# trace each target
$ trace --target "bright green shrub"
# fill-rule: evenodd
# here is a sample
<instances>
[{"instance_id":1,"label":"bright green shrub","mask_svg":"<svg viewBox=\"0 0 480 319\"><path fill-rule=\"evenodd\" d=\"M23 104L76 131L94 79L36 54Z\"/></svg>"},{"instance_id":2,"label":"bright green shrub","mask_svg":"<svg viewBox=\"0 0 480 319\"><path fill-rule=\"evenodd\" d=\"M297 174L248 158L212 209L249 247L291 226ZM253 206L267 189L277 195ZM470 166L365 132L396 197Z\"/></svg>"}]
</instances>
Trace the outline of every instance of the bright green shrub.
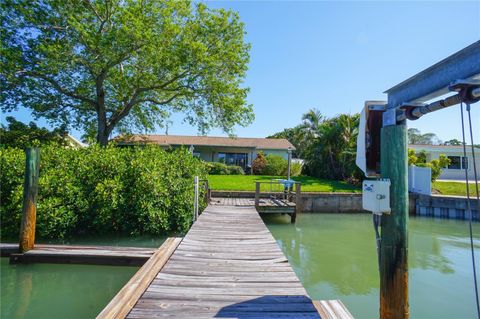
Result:
<instances>
[{"instance_id":1,"label":"bright green shrub","mask_svg":"<svg viewBox=\"0 0 480 319\"><path fill-rule=\"evenodd\" d=\"M299 176L301 174L302 170L302 164L298 162L291 162L290 175L293 176ZM286 171L284 175L287 175L287 173ZM288 162L287 165L288 166ZM288 167L286 168L288 169Z\"/></svg>"},{"instance_id":2,"label":"bright green shrub","mask_svg":"<svg viewBox=\"0 0 480 319\"><path fill-rule=\"evenodd\" d=\"M25 167L25 155L24 150L12 148L0 149L0 223L2 236L10 234L15 234L19 232L20 222L20 215L18 212L18 208L22 206L23 186ZM15 211L15 214L8 214L8 212L12 212Z\"/></svg>"},{"instance_id":3,"label":"bright green shrub","mask_svg":"<svg viewBox=\"0 0 480 319\"><path fill-rule=\"evenodd\" d=\"M430 161L431 162L426 162L426 152L423 150L417 153L412 149L408 149L408 165L412 165L420 167L427 167L431 168L431 182L435 182L437 178L441 175L443 168L447 167L450 163L450 159L444 154L440 154L439 159L435 159Z\"/></svg>"},{"instance_id":4,"label":"bright green shrub","mask_svg":"<svg viewBox=\"0 0 480 319\"><path fill-rule=\"evenodd\" d=\"M187 230L192 220L193 204L193 179L197 174L202 180L206 177L204 165L184 148L168 152L154 146L131 148L100 147L96 146L76 150L52 146L41 148L39 191L37 202L37 236L45 238L59 238L76 234L115 232L127 234L162 234L170 231L183 232ZM7 237L17 236L21 217L25 156L22 150L11 149L0 149L1 160L0 197L1 195L0 216L2 236ZM206 203L200 203L203 208Z\"/></svg>"},{"instance_id":5,"label":"bright green shrub","mask_svg":"<svg viewBox=\"0 0 480 319\"><path fill-rule=\"evenodd\" d=\"M440 154L439 159L435 159L430 161L431 162L423 163L416 163L415 166L424 167L430 167L431 169L431 182L435 182L437 178L441 175L442 171L443 168L447 167L450 163L450 159L446 156L444 154Z\"/></svg>"},{"instance_id":6,"label":"bright green shrub","mask_svg":"<svg viewBox=\"0 0 480 319\"><path fill-rule=\"evenodd\" d=\"M282 157L278 155L272 155L270 154L266 156L266 165L263 171L264 176L265 175L269 175L276 176L286 175L287 167L288 164L286 160Z\"/></svg>"},{"instance_id":7,"label":"bright green shrub","mask_svg":"<svg viewBox=\"0 0 480 319\"><path fill-rule=\"evenodd\" d=\"M214 175L243 175L244 173L243 168L239 166L231 165L226 165L225 163L217 162L206 162L205 165L209 174Z\"/></svg>"},{"instance_id":8,"label":"bright green shrub","mask_svg":"<svg viewBox=\"0 0 480 319\"><path fill-rule=\"evenodd\" d=\"M234 165L229 165L228 168L229 175L244 175L245 173L242 167Z\"/></svg>"}]
</instances>

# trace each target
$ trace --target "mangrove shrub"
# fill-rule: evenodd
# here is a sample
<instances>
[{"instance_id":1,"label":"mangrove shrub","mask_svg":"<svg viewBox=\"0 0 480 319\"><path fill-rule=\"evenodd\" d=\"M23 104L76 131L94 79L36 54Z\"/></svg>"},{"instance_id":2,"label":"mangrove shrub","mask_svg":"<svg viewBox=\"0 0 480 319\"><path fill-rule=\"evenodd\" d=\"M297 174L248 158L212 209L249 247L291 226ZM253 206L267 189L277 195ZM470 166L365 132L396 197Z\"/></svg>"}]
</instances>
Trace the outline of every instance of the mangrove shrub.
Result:
<instances>
[{"instance_id":1,"label":"mangrove shrub","mask_svg":"<svg viewBox=\"0 0 480 319\"><path fill-rule=\"evenodd\" d=\"M183 232L188 229L192 219L193 205L193 178L197 175L205 179L205 169L203 164L184 148L166 152L159 147L153 146L130 148L102 147L95 146L81 149L68 149L52 145L41 149L39 189L37 204L37 236L44 238L58 238L80 234L118 233L131 235L140 234L158 235L168 232ZM0 167L2 172L0 180L0 217L2 236L7 237L17 236L20 228L25 157L23 150L12 148L0 149Z\"/></svg>"}]
</instances>

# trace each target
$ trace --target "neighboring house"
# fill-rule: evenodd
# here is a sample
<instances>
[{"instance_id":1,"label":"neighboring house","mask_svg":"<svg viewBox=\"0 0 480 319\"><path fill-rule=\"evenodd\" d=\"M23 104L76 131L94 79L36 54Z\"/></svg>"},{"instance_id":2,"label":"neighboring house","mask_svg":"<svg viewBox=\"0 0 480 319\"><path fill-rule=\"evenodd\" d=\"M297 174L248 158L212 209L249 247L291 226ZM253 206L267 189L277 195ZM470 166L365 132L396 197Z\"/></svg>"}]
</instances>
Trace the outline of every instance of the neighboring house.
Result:
<instances>
[{"instance_id":1,"label":"neighboring house","mask_svg":"<svg viewBox=\"0 0 480 319\"><path fill-rule=\"evenodd\" d=\"M157 135L135 135L127 137L117 137L115 139L119 145L127 145L147 143L152 144L157 144L166 148L183 146L189 148L193 147L193 154L206 161L213 162L222 162L231 165L238 165L245 169L249 166L256 157L258 152L262 152L266 155L270 154L279 155L287 159L289 150L293 151L295 148L288 140L284 139L256 138L241 138L195 136Z\"/></svg>"},{"instance_id":2,"label":"neighboring house","mask_svg":"<svg viewBox=\"0 0 480 319\"><path fill-rule=\"evenodd\" d=\"M71 135L69 134L63 137L66 143L66 146L73 148L80 148L87 147L88 145L80 141Z\"/></svg>"},{"instance_id":3,"label":"neighboring house","mask_svg":"<svg viewBox=\"0 0 480 319\"><path fill-rule=\"evenodd\" d=\"M474 179L473 160L471 146L467 146L467 157L464 157L463 146L426 145L412 145L407 146L411 149L415 150L415 152L426 151L427 162L439 158L440 154L443 154L449 158L451 162L449 166L443 169L439 179L465 180L465 173L464 169L466 166L469 179ZM476 147L475 150L477 173L480 173L480 148Z\"/></svg>"}]
</instances>

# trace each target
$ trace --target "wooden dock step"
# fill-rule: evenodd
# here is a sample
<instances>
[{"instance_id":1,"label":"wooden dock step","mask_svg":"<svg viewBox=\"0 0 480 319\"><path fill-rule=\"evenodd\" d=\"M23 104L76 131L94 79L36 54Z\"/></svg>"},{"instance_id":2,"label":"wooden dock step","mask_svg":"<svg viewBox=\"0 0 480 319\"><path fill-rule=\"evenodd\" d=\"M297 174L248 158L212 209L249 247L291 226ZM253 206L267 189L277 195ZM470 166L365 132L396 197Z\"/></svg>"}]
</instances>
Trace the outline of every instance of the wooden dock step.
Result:
<instances>
[{"instance_id":1,"label":"wooden dock step","mask_svg":"<svg viewBox=\"0 0 480 319\"><path fill-rule=\"evenodd\" d=\"M9 244L1 243L0 248L3 256L10 256L10 263L53 263L76 264L114 265L142 266L155 252L157 248L122 247L112 246L93 246L51 245L37 244L34 249L22 254L18 252L18 244Z\"/></svg>"}]
</instances>

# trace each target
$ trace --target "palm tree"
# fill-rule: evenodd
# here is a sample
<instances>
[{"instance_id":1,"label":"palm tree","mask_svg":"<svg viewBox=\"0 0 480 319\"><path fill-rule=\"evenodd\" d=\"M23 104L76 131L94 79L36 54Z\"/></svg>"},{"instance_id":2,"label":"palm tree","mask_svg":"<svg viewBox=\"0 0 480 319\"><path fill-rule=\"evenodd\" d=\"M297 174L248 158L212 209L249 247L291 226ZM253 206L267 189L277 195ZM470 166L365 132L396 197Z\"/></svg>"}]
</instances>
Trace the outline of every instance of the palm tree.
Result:
<instances>
[{"instance_id":1,"label":"palm tree","mask_svg":"<svg viewBox=\"0 0 480 319\"><path fill-rule=\"evenodd\" d=\"M312 108L314 109L311 109L306 113L302 116L302 126L304 131L314 137L318 136L318 131L322 123L324 122L325 118L318 109Z\"/></svg>"}]
</instances>

